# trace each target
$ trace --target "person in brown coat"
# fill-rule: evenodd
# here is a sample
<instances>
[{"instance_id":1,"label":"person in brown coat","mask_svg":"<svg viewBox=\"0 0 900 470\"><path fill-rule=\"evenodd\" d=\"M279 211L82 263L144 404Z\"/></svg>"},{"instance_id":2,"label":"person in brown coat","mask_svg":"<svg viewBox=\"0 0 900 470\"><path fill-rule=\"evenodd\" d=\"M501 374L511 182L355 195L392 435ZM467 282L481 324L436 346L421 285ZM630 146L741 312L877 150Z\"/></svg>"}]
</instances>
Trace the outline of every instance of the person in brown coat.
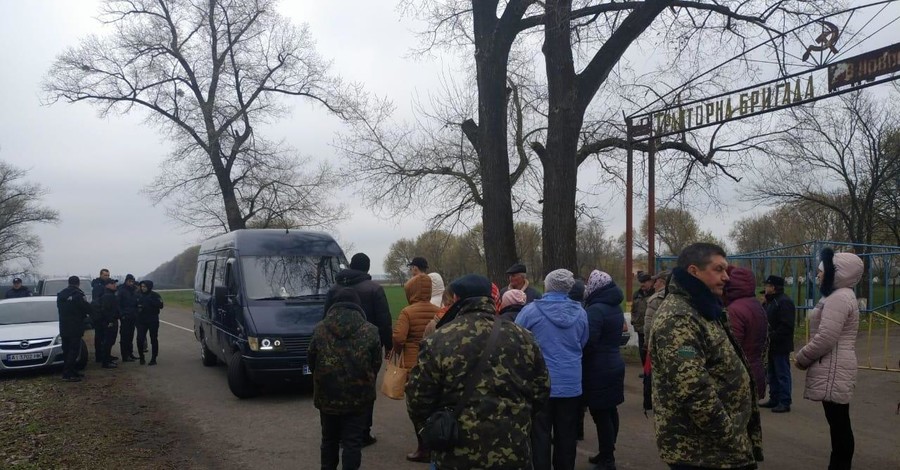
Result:
<instances>
[{"instance_id":1,"label":"person in brown coat","mask_svg":"<svg viewBox=\"0 0 900 470\"><path fill-rule=\"evenodd\" d=\"M402 368L410 369L416 365L419 351L419 345L423 338L426 327L439 311L439 307L431 303L432 287L432 280L427 274L417 274L408 281L404 287L409 305L401 311L393 331L393 349L392 354L400 354ZM423 445L421 438L417 434L418 446L415 452L406 455L407 460L422 462L430 462L430 453Z\"/></svg>"}]
</instances>

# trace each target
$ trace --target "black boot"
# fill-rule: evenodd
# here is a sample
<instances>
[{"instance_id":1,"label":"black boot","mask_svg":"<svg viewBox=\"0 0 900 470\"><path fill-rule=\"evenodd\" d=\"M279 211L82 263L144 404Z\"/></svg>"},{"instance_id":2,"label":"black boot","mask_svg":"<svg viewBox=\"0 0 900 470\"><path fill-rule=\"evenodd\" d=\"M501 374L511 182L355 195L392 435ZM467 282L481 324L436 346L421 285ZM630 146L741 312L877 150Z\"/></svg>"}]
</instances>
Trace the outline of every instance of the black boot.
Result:
<instances>
[{"instance_id":1,"label":"black boot","mask_svg":"<svg viewBox=\"0 0 900 470\"><path fill-rule=\"evenodd\" d=\"M141 365L145 365L146 363L145 358L143 354L141 354L139 360L139 364Z\"/></svg>"},{"instance_id":2,"label":"black boot","mask_svg":"<svg viewBox=\"0 0 900 470\"><path fill-rule=\"evenodd\" d=\"M157 365L156 356L153 356L149 362L148 365L151 366Z\"/></svg>"}]
</instances>

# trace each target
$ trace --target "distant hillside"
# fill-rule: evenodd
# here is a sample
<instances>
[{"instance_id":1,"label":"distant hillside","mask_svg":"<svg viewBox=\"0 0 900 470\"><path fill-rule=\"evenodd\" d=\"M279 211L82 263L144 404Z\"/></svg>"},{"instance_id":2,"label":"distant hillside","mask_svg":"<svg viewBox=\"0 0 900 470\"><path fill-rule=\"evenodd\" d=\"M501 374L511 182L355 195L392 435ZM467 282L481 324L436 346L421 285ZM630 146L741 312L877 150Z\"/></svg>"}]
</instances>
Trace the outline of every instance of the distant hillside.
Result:
<instances>
[{"instance_id":1,"label":"distant hillside","mask_svg":"<svg viewBox=\"0 0 900 470\"><path fill-rule=\"evenodd\" d=\"M156 288L168 289L179 288L192 288L194 280L199 249L199 245L188 248L173 259L162 264L150 273L142 278L153 280Z\"/></svg>"}]
</instances>

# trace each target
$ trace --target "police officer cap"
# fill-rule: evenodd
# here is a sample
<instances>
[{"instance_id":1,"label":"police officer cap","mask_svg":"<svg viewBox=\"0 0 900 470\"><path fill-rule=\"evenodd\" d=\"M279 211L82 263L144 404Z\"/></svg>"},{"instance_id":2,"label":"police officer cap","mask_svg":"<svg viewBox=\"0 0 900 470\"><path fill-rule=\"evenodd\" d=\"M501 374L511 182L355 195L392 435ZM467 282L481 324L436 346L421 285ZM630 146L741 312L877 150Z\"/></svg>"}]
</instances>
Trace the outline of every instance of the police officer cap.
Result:
<instances>
[{"instance_id":1,"label":"police officer cap","mask_svg":"<svg viewBox=\"0 0 900 470\"><path fill-rule=\"evenodd\" d=\"M118 283L118 281L117 279L109 278L104 283L104 285L114 284Z\"/></svg>"},{"instance_id":2,"label":"police officer cap","mask_svg":"<svg viewBox=\"0 0 900 470\"><path fill-rule=\"evenodd\" d=\"M490 297L492 289L491 282L483 276L475 274L468 274L453 281L450 285L451 291L461 299L473 297Z\"/></svg>"},{"instance_id":3,"label":"police officer cap","mask_svg":"<svg viewBox=\"0 0 900 470\"><path fill-rule=\"evenodd\" d=\"M652 280L652 276L651 275L647 273L642 272L638 274L637 278L640 283L648 282L648 281Z\"/></svg>"},{"instance_id":4,"label":"police officer cap","mask_svg":"<svg viewBox=\"0 0 900 470\"><path fill-rule=\"evenodd\" d=\"M522 273L527 273L526 265L518 263L513 265L506 271L507 275Z\"/></svg>"},{"instance_id":5,"label":"police officer cap","mask_svg":"<svg viewBox=\"0 0 900 470\"><path fill-rule=\"evenodd\" d=\"M68 279L68 284L73 286L77 286L80 285L80 278L77 276L70 276Z\"/></svg>"},{"instance_id":6,"label":"police officer cap","mask_svg":"<svg viewBox=\"0 0 900 470\"><path fill-rule=\"evenodd\" d=\"M14 285L16 283L22 283L22 279L17 277L18 278L14 278L13 281Z\"/></svg>"},{"instance_id":7,"label":"police officer cap","mask_svg":"<svg viewBox=\"0 0 900 470\"><path fill-rule=\"evenodd\" d=\"M773 275L769 275L764 282L764 284L769 284L775 287L785 287L785 279L781 277Z\"/></svg>"},{"instance_id":8,"label":"police officer cap","mask_svg":"<svg viewBox=\"0 0 900 470\"><path fill-rule=\"evenodd\" d=\"M131 274L127 274L125 278L125 281L131 280L134 281L136 280L134 276Z\"/></svg>"}]
</instances>

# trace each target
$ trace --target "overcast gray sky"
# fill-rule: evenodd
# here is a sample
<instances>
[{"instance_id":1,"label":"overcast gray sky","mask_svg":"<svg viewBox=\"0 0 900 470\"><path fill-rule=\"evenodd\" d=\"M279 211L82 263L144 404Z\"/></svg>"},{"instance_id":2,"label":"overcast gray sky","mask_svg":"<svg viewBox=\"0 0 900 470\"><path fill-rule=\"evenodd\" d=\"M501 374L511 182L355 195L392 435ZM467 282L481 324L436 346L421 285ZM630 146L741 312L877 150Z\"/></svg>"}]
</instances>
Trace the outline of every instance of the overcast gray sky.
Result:
<instances>
[{"instance_id":1,"label":"overcast gray sky","mask_svg":"<svg viewBox=\"0 0 900 470\"><path fill-rule=\"evenodd\" d=\"M34 227L44 246L40 271L50 274L94 274L103 266L117 273L145 274L202 238L167 219L163 207L154 207L140 191L155 175L169 148L159 133L142 121L143 113L100 119L95 108L83 103L40 106L40 81L57 55L97 28L98 0L0 0L0 125L0 159L29 170L28 179L42 184L49 192L42 202L60 211L60 224ZM298 23L308 22L323 57L334 59L334 70L349 80L365 82L368 90L396 97L400 109L407 109L411 94L433 87L443 66L436 60L407 60L408 48L416 43L409 21L403 22L394 9L395 2L348 1L335 8L335 3L309 0L282 2L282 12ZM414 236L426 228L423 221L410 218L384 221L360 205L347 189L339 193L351 211L351 217L337 228L341 239L373 257L373 271L379 271L389 244L402 236ZM335 158L330 144L340 124L318 108L297 99L293 115L273 127L267 134L275 140L282 138L304 155L322 159Z\"/></svg>"},{"instance_id":2,"label":"overcast gray sky","mask_svg":"<svg viewBox=\"0 0 900 470\"><path fill-rule=\"evenodd\" d=\"M153 179L170 148L158 131L143 122L143 112L104 119L97 117L96 109L84 103L41 106L39 90L41 81L56 56L99 27L95 19L100 1L94 0L0 0L0 159L29 170L28 179L42 184L49 192L42 203L60 211L60 224L34 227L44 246L40 271L46 274L96 274L100 267L109 267L114 273L143 275L202 238L166 218L164 207L156 207L139 191ZM333 71L350 81L363 82L368 91L393 99L400 113L409 115L413 96L425 97L438 91L441 73L454 70L456 57L447 52L435 57L409 57L410 49L419 43L414 33L420 26L396 12L397 0L345 0L337 3L318 0L288 0L281 3L281 11L296 23L307 22L321 55L333 60ZM364 207L353 195L350 180L337 196L350 208L350 218L337 227L340 240L354 247L348 252L366 251L373 260L372 272L382 272L382 262L390 244L401 237L413 238L426 228L422 216L385 220ZM271 140L282 139L305 156L339 163L331 144L341 123L310 103L294 99L294 114L265 130ZM721 192L730 208L723 213L707 214L701 218L703 228L725 240L734 220L763 209L734 201L735 185L725 183ZM620 194L600 193L607 211L602 215L610 235L619 235L624 229L624 202ZM581 187L595 187L594 175L579 173ZM651 51L629 51L637 61L653 60ZM638 199L635 206L635 226L639 225L645 205ZM900 29L893 27L893 36L900 40Z\"/></svg>"}]
</instances>

